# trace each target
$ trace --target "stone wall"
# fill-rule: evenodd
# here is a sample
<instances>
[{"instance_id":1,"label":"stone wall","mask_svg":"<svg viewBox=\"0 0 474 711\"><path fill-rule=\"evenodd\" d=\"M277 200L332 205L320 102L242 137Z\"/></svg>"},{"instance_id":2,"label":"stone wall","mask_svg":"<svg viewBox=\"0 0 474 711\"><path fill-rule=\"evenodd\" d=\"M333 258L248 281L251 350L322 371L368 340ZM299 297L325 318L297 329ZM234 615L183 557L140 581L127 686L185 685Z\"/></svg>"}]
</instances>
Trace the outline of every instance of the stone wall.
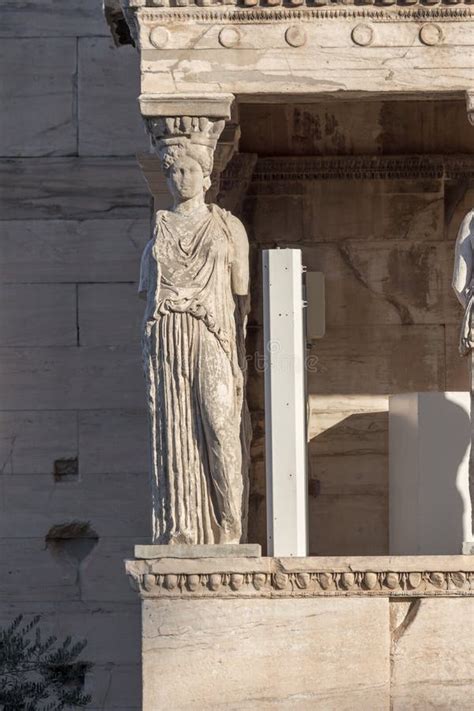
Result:
<instances>
[{"instance_id":1,"label":"stone wall","mask_svg":"<svg viewBox=\"0 0 474 711\"><path fill-rule=\"evenodd\" d=\"M388 552L388 394L417 391L468 390L468 365L458 356L457 343L461 312L450 286L455 236L464 212L473 205L474 191L468 189L474 143L474 131L468 122L464 102L447 101L337 102L326 104L240 106L241 151L260 154L243 212L253 246L253 303L248 351L262 353L262 303L258 288L262 247L301 247L307 269L325 272L327 335L311 345L308 374L311 411L310 432L310 555L380 555ZM251 535L264 544L263 375L256 372L251 358L250 401L255 424Z\"/></svg>"},{"instance_id":2,"label":"stone wall","mask_svg":"<svg viewBox=\"0 0 474 711\"><path fill-rule=\"evenodd\" d=\"M150 198L133 153L148 148L135 99L139 92L138 57L132 47L114 49L99 0L35 0L27 2L4 0L0 12L0 102L2 106L0 129L0 264L0 457L2 493L0 570L1 626L19 614L42 613L41 629L89 642L82 656L95 664L84 685L94 698L90 709L133 710L140 708L140 630L138 601L126 582L122 560L133 552L133 544L149 536L144 405L139 348L139 328L142 306L135 295L141 249L150 235Z\"/></svg>"}]
</instances>

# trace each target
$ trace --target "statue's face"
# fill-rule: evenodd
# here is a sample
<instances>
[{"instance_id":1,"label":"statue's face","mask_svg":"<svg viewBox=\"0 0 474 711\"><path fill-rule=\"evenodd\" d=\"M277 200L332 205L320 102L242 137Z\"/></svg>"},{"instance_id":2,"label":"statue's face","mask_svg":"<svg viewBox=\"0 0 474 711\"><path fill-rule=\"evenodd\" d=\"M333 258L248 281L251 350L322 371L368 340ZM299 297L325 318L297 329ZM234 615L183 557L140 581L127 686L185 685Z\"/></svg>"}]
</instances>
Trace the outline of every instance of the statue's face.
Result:
<instances>
[{"instance_id":1,"label":"statue's face","mask_svg":"<svg viewBox=\"0 0 474 711\"><path fill-rule=\"evenodd\" d=\"M189 156L182 156L173 163L167 172L167 180L170 191L175 199L186 200L193 198L199 194L203 194L204 190L204 177L202 169L199 163Z\"/></svg>"}]
</instances>

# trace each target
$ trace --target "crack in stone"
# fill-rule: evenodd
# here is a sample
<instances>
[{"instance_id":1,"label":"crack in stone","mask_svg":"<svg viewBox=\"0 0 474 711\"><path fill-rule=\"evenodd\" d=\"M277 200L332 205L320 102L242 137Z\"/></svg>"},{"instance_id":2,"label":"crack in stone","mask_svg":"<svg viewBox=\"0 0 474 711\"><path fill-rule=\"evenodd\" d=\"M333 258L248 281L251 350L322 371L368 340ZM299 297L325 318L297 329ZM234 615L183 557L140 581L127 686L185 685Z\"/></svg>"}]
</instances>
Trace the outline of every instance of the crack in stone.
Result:
<instances>
[{"instance_id":1,"label":"crack in stone","mask_svg":"<svg viewBox=\"0 0 474 711\"><path fill-rule=\"evenodd\" d=\"M8 465L10 465L10 469L11 469L10 473L12 474L14 473L13 468L13 456L15 448L17 437L17 433L10 438L10 445L9 450L6 457L4 461L0 466L0 474L4 474L6 471Z\"/></svg>"},{"instance_id":2,"label":"crack in stone","mask_svg":"<svg viewBox=\"0 0 474 711\"><path fill-rule=\"evenodd\" d=\"M417 598L409 603L410 605L404 619L398 627L393 631L392 636L392 641L395 646L408 629L413 623L419 611L421 604L421 598Z\"/></svg>"},{"instance_id":3,"label":"crack in stone","mask_svg":"<svg viewBox=\"0 0 474 711\"><path fill-rule=\"evenodd\" d=\"M352 260L350 254L349 249L343 245L339 245L338 248L339 253L344 263L352 273L359 283L361 283L369 292L378 297L383 299L393 307L399 316L401 324L406 325L413 325L414 321L408 308L399 302L392 296L386 294L382 294L373 289L361 272L355 265Z\"/></svg>"}]
</instances>

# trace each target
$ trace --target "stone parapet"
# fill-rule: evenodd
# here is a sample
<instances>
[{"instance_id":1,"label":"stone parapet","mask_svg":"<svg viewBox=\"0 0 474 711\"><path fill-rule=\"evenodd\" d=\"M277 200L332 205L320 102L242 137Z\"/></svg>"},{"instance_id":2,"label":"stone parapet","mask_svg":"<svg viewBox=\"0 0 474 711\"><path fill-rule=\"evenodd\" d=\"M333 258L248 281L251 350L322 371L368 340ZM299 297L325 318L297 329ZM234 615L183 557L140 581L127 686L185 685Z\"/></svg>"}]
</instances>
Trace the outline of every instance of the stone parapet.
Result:
<instances>
[{"instance_id":1,"label":"stone parapet","mask_svg":"<svg viewBox=\"0 0 474 711\"><path fill-rule=\"evenodd\" d=\"M133 588L146 598L273 598L361 596L366 597L401 597L405 598L474 596L474 558L461 556L410 556L331 558L310 557L306 558L229 557L203 558L157 558L126 561L126 570Z\"/></svg>"},{"instance_id":2,"label":"stone parapet","mask_svg":"<svg viewBox=\"0 0 474 711\"><path fill-rule=\"evenodd\" d=\"M347 558L279 558L253 557L177 558L165 557L127 561L127 571L133 586L142 597L142 640L143 710L207 708L243 710L284 708L300 711L365 711L369 709L400 711L430 708L470 709L474 685L473 673L474 556L359 557Z\"/></svg>"}]
</instances>

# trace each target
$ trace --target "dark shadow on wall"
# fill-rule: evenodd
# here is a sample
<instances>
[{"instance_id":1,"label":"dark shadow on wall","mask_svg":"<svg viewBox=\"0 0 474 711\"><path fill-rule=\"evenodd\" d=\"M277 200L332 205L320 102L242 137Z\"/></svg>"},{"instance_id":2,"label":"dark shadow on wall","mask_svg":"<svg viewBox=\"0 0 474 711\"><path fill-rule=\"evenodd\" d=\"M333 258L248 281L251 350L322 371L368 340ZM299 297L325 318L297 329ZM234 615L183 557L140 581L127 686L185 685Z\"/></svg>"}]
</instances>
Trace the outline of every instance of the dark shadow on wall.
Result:
<instances>
[{"instance_id":1,"label":"dark shadow on wall","mask_svg":"<svg viewBox=\"0 0 474 711\"><path fill-rule=\"evenodd\" d=\"M350 415L312 439L308 445L309 535L309 554L333 556L354 555L382 555L388 553L388 413L384 411Z\"/></svg>"}]
</instances>

